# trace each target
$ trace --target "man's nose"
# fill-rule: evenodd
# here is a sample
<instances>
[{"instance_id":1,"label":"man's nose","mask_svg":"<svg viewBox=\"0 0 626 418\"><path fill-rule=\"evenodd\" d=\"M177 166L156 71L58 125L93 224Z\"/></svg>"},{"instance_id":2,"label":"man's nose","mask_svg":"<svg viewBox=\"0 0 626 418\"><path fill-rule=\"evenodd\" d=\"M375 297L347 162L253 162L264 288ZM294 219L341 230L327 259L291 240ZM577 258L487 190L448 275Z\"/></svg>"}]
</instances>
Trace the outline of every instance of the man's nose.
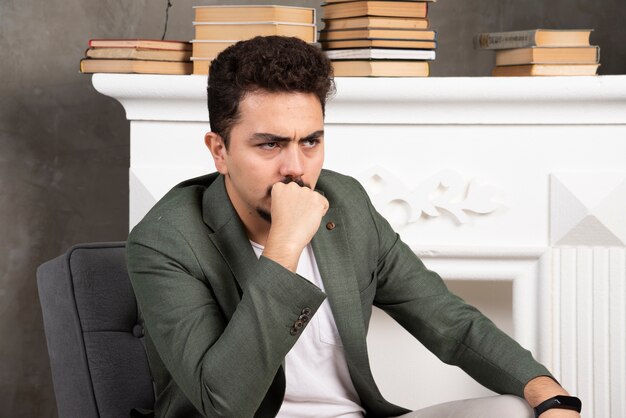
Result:
<instances>
[{"instance_id":1,"label":"man's nose","mask_svg":"<svg viewBox=\"0 0 626 418\"><path fill-rule=\"evenodd\" d=\"M303 162L300 147L291 145L287 147L283 150L282 156L281 167L281 176L286 178L288 177L296 179L300 179L304 173Z\"/></svg>"}]
</instances>

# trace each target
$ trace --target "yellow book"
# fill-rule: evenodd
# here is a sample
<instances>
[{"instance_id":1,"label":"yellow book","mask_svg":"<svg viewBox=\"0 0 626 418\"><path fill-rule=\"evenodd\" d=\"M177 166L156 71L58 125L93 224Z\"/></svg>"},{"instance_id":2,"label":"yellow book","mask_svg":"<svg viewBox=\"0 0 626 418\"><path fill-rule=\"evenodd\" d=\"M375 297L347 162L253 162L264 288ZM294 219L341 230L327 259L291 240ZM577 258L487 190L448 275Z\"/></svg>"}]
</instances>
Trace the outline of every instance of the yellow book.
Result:
<instances>
[{"instance_id":1,"label":"yellow book","mask_svg":"<svg viewBox=\"0 0 626 418\"><path fill-rule=\"evenodd\" d=\"M492 72L492 76L591 76L595 75L600 64L587 64L565 65L535 64L533 65L523 65L501 66L495 67Z\"/></svg>"},{"instance_id":2,"label":"yellow book","mask_svg":"<svg viewBox=\"0 0 626 418\"><path fill-rule=\"evenodd\" d=\"M130 60L104 59L84 59L80 61L80 71L83 73L129 73L152 74L191 74L192 70L192 62L158 61Z\"/></svg>"},{"instance_id":3,"label":"yellow book","mask_svg":"<svg viewBox=\"0 0 626 418\"><path fill-rule=\"evenodd\" d=\"M538 29L533 30L517 31L482 33L477 35L473 38L475 49L504 49L523 48L535 46L551 46L556 47L579 46L590 46L590 39L591 29L558 30Z\"/></svg>"},{"instance_id":4,"label":"yellow book","mask_svg":"<svg viewBox=\"0 0 626 418\"><path fill-rule=\"evenodd\" d=\"M401 40L379 39L356 39L354 40L320 41L323 50L328 50L350 48L395 48L400 49L404 48L413 49L436 49L436 41L423 41Z\"/></svg>"},{"instance_id":5,"label":"yellow book","mask_svg":"<svg viewBox=\"0 0 626 418\"><path fill-rule=\"evenodd\" d=\"M353 1L355 0L325 0L326 3L334 3L332 4L339 3L344 3ZM433 3L437 1L435 0L401 0L404 1L423 2Z\"/></svg>"},{"instance_id":6,"label":"yellow book","mask_svg":"<svg viewBox=\"0 0 626 418\"><path fill-rule=\"evenodd\" d=\"M193 58L209 58L213 59L221 52L238 41L222 41L200 40L192 40L193 50Z\"/></svg>"},{"instance_id":7,"label":"yellow book","mask_svg":"<svg viewBox=\"0 0 626 418\"><path fill-rule=\"evenodd\" d=\"M89 48L85 54L87 58L108 59L128 59L141 60L164 61L189 61L192 53L191 51L161 50L147 49L127 48L106 48Z\"/></svg>"},{"instance_id":8,"label":"yellow book","mask_svg":"<svg viewBox=\"0 0 626 418\"><path fill-rule=\"evenodd\" d=\"M174 50L178 51L182 50L187 51L191 50L191 43L184 41L158 40L152 39L91 39L89 42L89 47L96 48L106 47L107 48L128 48L145 49L168 50Z\"/></svg>"},{"instance_id":9,"label":"yellow book","mask_svg":"<svg viewBox=\"0 0 626 418\"><path fill-rule=\"evenodd\" d=\"M270 21L296 23L313 24L316 22L315 13L315 9L311 8L271 5L253 5L208 5L206 6L194 6L195 14L195 21L200 22L255 22Z\"/></svg>"},{"instance_id":10,"label":"yellow book","mask_svg":"<svg viewBox=\"0 0 626 418\"><path fill-rule=\"evenodd\" d=\"M496 66L509 65L546 64L594 64L599 62L599 47L594 46L588 47L536 47L516 49L500 50L496 50Z\"/></svg>"},{"instance_id":11,"label":"yellow book","mask_svg":"<svg viewBox=\"0 0 626 418\"><path fill-rule=\"evenodd\" d=\"M436 31L403 29L368 29L353 29L331 30L324 30L320 31L320 41L359 39L365 38L368 39L395 39L418 40L423 40L432 41L436 40Z\"/></svg>"},{"instance_id":12,"label":"yellow book","mask_svg":"<svg viewBox=\"0 0 626 418\"><path fill-rule=\"evenodd\" d=\"M428 29L428 19L420 18L405 18L389 17L367 16L361 16L361 17L334 19L323 19L325 25L324 30L354 29L376 28L399 29Z\"/></svg>"},{"instance_id":13,"label":"yellow book","mask_svg":"<svg viewBox=\"0 0 626 418\"><path fill-rule=\"evenodd\" d=\"M345 18L363 16L409 17L414 18L427 18L427 2L400 1L377 1L371 0L369 1L356 1L344 3L322 4L325 19Z\"/></svg>"},{"instance_id":14,"label":"yellow book","mask_svg":"<svg viewBox=\"0 0 626 418\"><path fill-rule=\"evenodd\" d=\"M208 75L209 67L210 69L210 65L211 61L215 58L194 58L196 57L192 58L193 68L193 74L196 75Z\"/></svg>"},{"instance_id":15,"label":"yellow book","mask_svg":"<svg viewBox=\"0 0 626 418\"><path fill-rule=\"evenodd\" d=\"M252 38L256 36L263 36L278 35L296 37L310 43L316 42L316 28L314 24L296 24L277 22L224 22L220 23L206 22L194 22L195 32L195 38L199 40L244 40Z\"/></svg>"},{"instance_id":16,"label":"yellow book","mask_svg":"<svg viewBox=\"0 0 626 418\"><path fill-rule=\"evenodd\" d=\"M409 61L403 60L399 61L385 60L343 60L341 61L332 61L334 75L338 77L368 77L372 76L377 77L424 77L429 75L429 64L425 61Z\"/></svg>"}]
</instances>

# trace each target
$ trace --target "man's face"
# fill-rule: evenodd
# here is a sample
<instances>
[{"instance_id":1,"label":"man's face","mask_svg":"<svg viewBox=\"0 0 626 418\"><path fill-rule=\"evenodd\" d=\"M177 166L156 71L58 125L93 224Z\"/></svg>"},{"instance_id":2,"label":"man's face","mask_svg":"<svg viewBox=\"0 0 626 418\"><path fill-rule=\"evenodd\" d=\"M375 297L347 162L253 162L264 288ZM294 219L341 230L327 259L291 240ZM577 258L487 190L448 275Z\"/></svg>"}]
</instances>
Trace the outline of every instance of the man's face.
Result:
<instances>
[{"instance_id":1,"label":"man's face","mask_svg":"<svg viewBox=\"0 0 626 418\"><path fill-rule=\"evenodd\" d=\"M295 181L313 189L317 182L322 168L324 156L323 129L323 116L320 101L314 94L257 92L247 94L239 104L240 118L231 130L228 150L222 149L221 158L214 158L219 172L225 175L226 187L230 198L235 208L244 221L265 222L270 220L271 198L270 192L273 185L278 182Z\"/></svg>"}]
</instances>

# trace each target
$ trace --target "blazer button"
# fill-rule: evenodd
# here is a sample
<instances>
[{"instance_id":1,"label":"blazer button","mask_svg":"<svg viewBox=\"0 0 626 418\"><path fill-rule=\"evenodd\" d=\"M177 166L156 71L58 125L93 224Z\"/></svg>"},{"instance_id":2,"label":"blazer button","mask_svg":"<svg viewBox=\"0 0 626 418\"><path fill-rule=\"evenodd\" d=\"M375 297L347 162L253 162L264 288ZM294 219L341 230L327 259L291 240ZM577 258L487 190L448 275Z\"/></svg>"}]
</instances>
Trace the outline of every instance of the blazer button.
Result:
<instances>
[{"instance_id":1,"label":"blazer button","mask_svg":"<svg viewBox=\"0 0 626 418\"><path fill-rule=\"evenodd\" d=\"M299 316L298 320L302 321L304 323L308 322L309 318L308 315L305 315L303 314Z\"/></svg>"},{"instance_id":2,"label":"blazer button","mask_svg":"<svg viewBox=\"0 0 626 418\"><path fill-rule=\"evenodd\" d=\"M294 336L298 333L298 329L297 329L294 327L293 326L290 330L290 335Z\"/></svg>"},{"instance_id":3,"label":"blazer button","mask_svg":"<svg viewBox=\"0 0 626 418\"><path fill-rule=\"evenodd\" d=\"M302 315L306 315L308 316L310 315L312 311L311 308L306 307L302 309L301 313Z\"/></svg>"},{"instance_id":4,"label":"blazer button","mask_svg":"<svg viewBox=\"0 0 626 418\"><path fill-rule=\"evenodd\" d=\"M335 223L331 221L326 224L326 228L329 230L333 230L336 226L336 224Z\"/></svg>"},{"instance_id":5,"label":"blazer button","mask_svg":"<svg viewBox=\"0 0 626 418\"><path fill-rule=\"evenodd\" d=\"M301 320L297 320L294 324L294 328L299 329L303 327L304 326L304 322Z\"/></svg>"}]
</instances>

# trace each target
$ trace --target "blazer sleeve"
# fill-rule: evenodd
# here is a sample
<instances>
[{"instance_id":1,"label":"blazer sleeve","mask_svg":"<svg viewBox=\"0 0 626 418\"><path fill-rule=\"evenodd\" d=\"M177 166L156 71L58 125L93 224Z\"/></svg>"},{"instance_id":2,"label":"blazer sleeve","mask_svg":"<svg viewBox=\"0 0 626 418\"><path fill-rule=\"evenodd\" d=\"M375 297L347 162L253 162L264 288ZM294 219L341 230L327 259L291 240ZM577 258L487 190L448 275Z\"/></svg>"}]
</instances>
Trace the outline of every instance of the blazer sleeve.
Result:
<instances>
[{"instance_id":1,"label":"blazer sleeve","mask_svg":"<svg viewBox=\"0 0 626 418\"><path fill-rule=\"evenodd\" d=\"M145 328L166 368L185 395L204 416L252 416L263 400L284 358L301 334L291 335L290 330L304 308L310 308L312 316L326 297L321 290L306 280L267 258L261 257L255 265L256 276L248 282L231 320L227 322L190 246L180 232L166 223L154 222L137 226L128 237L127 260L130 277L144 321Z\"/></svg>"},{"instance_id":2,"label":"blazer sleeve","mask_svg":"<svg viewBox=\"0 0 626 418\"><path fill-rule=\"evenodd\" d=\"M427 269L422 262L394 231L387 221L376 211L366 194L367 201L378 235L377 287L374 304L386 312L445 363L458 366L484 386L498 393L512 394L522 397L525 384L535 377L543 375L552 377L548 370L534 359L531 353L502 331L478 310L450 292L439 275Z\"/></svg>"}]
</instances>

